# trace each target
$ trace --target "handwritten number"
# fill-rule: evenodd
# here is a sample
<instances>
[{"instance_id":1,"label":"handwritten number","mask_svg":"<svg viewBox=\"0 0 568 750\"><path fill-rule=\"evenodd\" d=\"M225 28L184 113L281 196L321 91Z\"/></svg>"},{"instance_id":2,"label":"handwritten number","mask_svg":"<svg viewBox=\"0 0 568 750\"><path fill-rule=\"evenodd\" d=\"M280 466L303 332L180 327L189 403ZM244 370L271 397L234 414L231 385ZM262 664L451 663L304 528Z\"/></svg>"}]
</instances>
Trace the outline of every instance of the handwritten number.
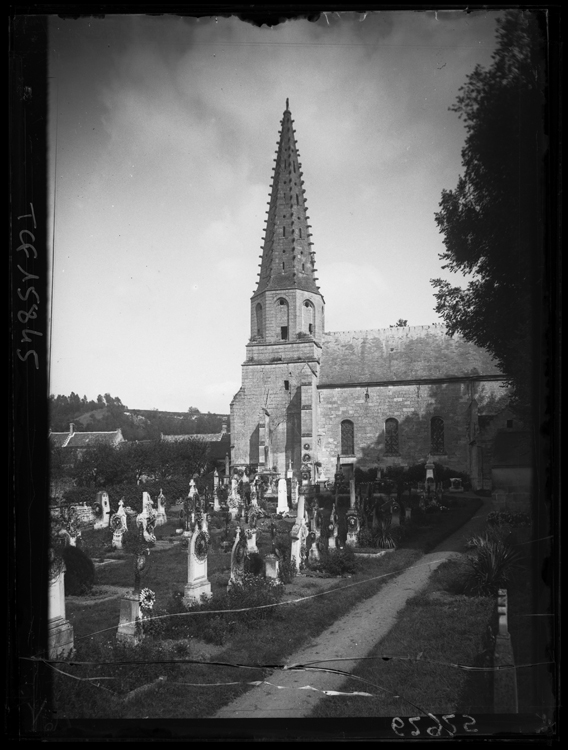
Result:
<instances>
[{"instance_id":1,"label":"handwritten number","mask_svg":"<svg viewBox=\"0 0 568 750\"><path fill-rule=\"evenodd\" d=\"M31 235L32 241L33 242L35 241L35 237L31 231L25 229L19 232L19 237L21 244L18 246L16 251L24 250L26 253L26 257L29 258L28 248L32 250L34 254L34 258L37 258L37 252L34 246L31 242L25 242L23 236L23 235L27 234Z\"/></svg>"},{"instance_id":2,"label":"handwritten number","mask_svg":"<svg viewBox=\"0 0 568 750\"><path fill-rule=\"evenodd\" d=\"M29 336L26 334L31 334L41 336L43 336L43 333L32 329L24 329L23 332L23 337L21 340L22 343L28 343L32 341L32 339L28 337Z\"/></svg>"},{"instance_id":3,"label":"handwritten number","mask_svg":"<svg viewBox=\"0 0 568 750\"><path fill-rule=\"evenodd\" d=\"M463 715L464 718L471 719L471 722L465 722L464 724L464 728L466 732L478 732L478 729L470 729L467 727L472 726L476 723L476 722L474 718L468 715Z\"/></svg>"},{"instance_id":4,"label":"handwritten number","mask_svg":"<svg viewBox=\"0 0 568 750\"><path fill-rule=\"evenodd\" d=\"M412 725L415 729L416 730L410 733L414 736L420 735L420 731L414 722L418 721L422 718L419 716L415 717L409 717L408 720Z\"/></svg>"},{"instance_id":5,"label":"handwritten number","mask_svg":"<svg viewBox=\"0 0 568 750\"><path fill-rule=\"evenodd\" d=\"M30 279L39 279L39 276L31 274L27 272L19 265L18 264L18 269L23 275L24 273L24 281L28 281Z\"/></svg>"},{"instance_id":6,"label":"handwritten number","mask_svg":"<svg viewBox=\"0 0 568 750\"><path fill-rule=\"evenodd\" d=\"M455 718L455 714L450 714L448 715L443 715L442 718L451 728L451 734L456 734L457 730L456 726L449 721L449 719L454 718Z\"/></svg>"},{"instance_id":7,"label":"handwritten number","mask_svg":"<svg viewBox=\"0 0 568 750\"><path fill-rule=\"evenodd\" d=\"M31 213L29 214L22 215L17 217L18 221L24 218L32 218L34 227L35 228L37 227L35 215L32 202L31 204L30 202L30 207Z\"/></svg>"},{"instance_id":8,"label":"handwritten number","mask_svg":"<svg viewBox=\"0 0 568 750\"><path fill-rule=\"evenodd\" d=\"M35 311L38 307L37 304L33 304L29 312L21 311L17 314L18 319L22 324L26 324L30 318L33 319L37 318L37 315Z\"/></svg>"},{"instance_id":9,"label":"handwritten number","mask_svg":"<svg viewBox=\"0 0 568 750\"><path fill-rule=\"evenodd\" d=\"M22 357L20 350L18 348L17 353L18 357L21 361L25 362L30 355L32 355L35 359L35 363L36 369L39 369L38 355L37 354L34 350L30 350L26 352L25 356Z\"/></svg>"},{"instance_id":10,"label":"handwritten number","mask_svg":"<svg viewBox=\"0 0 568 750\"><path fill-rule=\"evenodd\" d=\"M40 301L39 295L33 286L27 289L26 292L25 296L22 296L20 288L17 290L19 298L23 301L27 301L28 298L30 294L34 294L36 298L38 305Z\"/></svg>"},{"instance_id":11,"label":"handwritten number","mask_svg":"<svg viewBox=\"0 0 568 750\"><path fill-rule=\"evenodd\" d=\"M396 730L398 729L403 729L404 727L404 721L397 717L394 717L391 723L391 727L395 733L399 736L404 736L404 734Z\"/></svg>"}]
</instances>

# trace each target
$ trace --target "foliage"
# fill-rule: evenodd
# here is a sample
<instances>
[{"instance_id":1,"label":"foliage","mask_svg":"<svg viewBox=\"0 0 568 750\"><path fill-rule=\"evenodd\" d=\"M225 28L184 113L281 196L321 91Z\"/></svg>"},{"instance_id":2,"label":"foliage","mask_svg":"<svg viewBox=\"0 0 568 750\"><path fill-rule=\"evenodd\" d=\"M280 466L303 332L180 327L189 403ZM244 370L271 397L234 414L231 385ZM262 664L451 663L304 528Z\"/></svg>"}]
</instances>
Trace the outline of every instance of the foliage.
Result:
<instances>
[{"instance_id":1,"label":"foliage","mask_svg":"<svg viewBox=\"0 0 568 750\"><path fill-rule=\"evenodd\" d=\"M289 555L286 556L280 557L279 561L278 574L279 579L282 584L291 584L298 573L297 561Z\"/></svg>"},{"instance_id":2,"label":"foliage","mask_svg":"<svg viewBox=\"0 0 568 750\"><path fill-rule=\"evenodd\" d=\"M162 487L167 482L190 476L203 470L207 462L208 447L204 441L192 440L175 443L169 443L157 440L146 443L124 443L115 447L105 444L101 444L84 451L69 472L79 487L107 488L123 484L135 484L144 477L149 477L152 482ZM183 494L187 493L187 486Z\"/></svg>"},{"instance_id":3,"label":"foliage","mask_svg":"<svg viewBox=\"0 0 568 750\"><path fill-rule=\"evenodd\" d=\"M376 529L374 535L374 546L384 549L391 549L396 547L396 542L391 525L391 522L389 518L384 518L380 520L380 524Z\"/></svg>"},{"instance_id":4,"label":"foliage","mask_svg":"<svg viewBox=\"0 0 568 750\"><path fill-rule=\"evenodd\" d=\"M477 595L495 595L499 588L505 587L511 577L519 567L522 559L520 554L499 539L494 539L489 534L474 536L469 542L475 547L476 555L468 557L471 568L471 576L468 586L470 592Z\"/></svg>"},{"instance_id":5,"label":"foliage","mask_svg":"<svg viewBox=\"0 0 568 750\"><path fill-rule=\"evenodd\" d=\"M532 523L530 517L527 513L521 512L499 511L493 511L488 514L487 519L488 525L497 527L506 525L514 528L522 526L528 526Z\"/></svg>"},{"instance_id":6,"label":"foliage","mask_svg":"<svg viewBox=\"0 0 568 750\"><path fill-rule=\"evenodd\" d=\"M65 588L65 594L68 596L81 596L87 594L91 591L95 581L95 568L91 559L82 548L70 546L63 547L62 554L66 569L64 578Z\"/></svg>"},{"instance_id":7,"label":"foliage","mask_svg":"<svg viewBox=\"0 0 568 750\"><path fill-rule=\"evenodd\" d=\"M358 562L353 551L350 547L346 546L347 547L329 550L323 554L318 562L312 564L311 567L329 577L335 577L355 574L359 568Z\"/></svg>"},{"instance_id":8,"label":"foliage","mask_svg":"<svg viewBox=\"0 0 568 750\"><path fill-rule=\"evenodd\" d=\"M210 413L201 414L197 408L190 407L187 412L161 412L157 410L131 410L117 397L113 397L109 394L99 395L96 400L88 400L86 396L80 397L73 392L69 396L59 395L50 395L49 400L50 428L56 432L67 432L71 422L77 431L113 431L120 428L126 441L159 439L161 434L170 435L219 433L227 416Z\"/></svg>"},{"instance_id":9,"label":"foliage","mask_svg":"<svg viewBox=\"0 0 568 750\"><path fill-rule=\"evenodd\" d=\"M405 327L408 325L408 321L402 318L397 320L397 322L393 325L388 326L391 328L401 327Z\"/></svg>"},{"instance_id":10,"label":"foliage","mask_svg":"<svg viewBox=\"0 0 568 750\"><path fill-rule=\"evenodd\" d=\"M448 334L460 332L466 339L488 350L494 357L512 385L517 408L526 408L530 401L535 306L541 303L540 283L542 279L543 166L544 144L543 119L543 38L534 11L510 9L497 22L497 46L489 69L477 66L461 88L455 105L451 108L464 122L467 135L462 154L463 173L454 190L444 190L436 220L447 250L439 258L447 263L442 267L453 273L468 274L470 279L465 288L453 286L446 280L434 279L436 310L448 326Z\"/></svg>"}]
</instances>

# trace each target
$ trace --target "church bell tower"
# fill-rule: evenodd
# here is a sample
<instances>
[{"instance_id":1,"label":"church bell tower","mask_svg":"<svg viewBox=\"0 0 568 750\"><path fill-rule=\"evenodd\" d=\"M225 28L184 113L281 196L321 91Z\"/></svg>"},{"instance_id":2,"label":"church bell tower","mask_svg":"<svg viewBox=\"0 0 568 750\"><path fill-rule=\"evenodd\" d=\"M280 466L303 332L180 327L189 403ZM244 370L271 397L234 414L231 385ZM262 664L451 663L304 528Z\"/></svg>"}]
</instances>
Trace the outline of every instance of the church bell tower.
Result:
<instances>
[{"instance_id":1,"label":"church bell tower","mask_svg":"<svg viewBox=\"0 0 568 750\"><path fill-rule=\"evenodd\" d=\"M231 406L232 465L236 466L255 465L259 470L276 471L284 477L292 469L298 480L309 471L312 477L317 448L313 442L317 435L317 385L324 327L324 301L316 282L315 259L301 167L292 118L287 99L278 140L259 271L257 286L250 301L251 327L245 362L242 366L242 385Z\"/></svg>"}]
</instances>

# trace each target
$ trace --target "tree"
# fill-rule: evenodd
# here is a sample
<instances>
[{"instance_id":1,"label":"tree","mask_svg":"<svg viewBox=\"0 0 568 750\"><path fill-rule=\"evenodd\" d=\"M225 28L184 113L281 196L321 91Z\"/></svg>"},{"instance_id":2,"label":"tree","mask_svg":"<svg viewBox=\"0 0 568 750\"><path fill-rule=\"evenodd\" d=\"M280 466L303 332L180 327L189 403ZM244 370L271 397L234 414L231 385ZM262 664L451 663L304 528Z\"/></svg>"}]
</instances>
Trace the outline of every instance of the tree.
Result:
<instances>
[{"instance_id":1,"label":"tree","mask_svg":"<svg viewBox=\"0 0 568 750\"><path fill-rule=\"evenodd\" d=\"M444 236L445 252L439 256L449 271L469 275L466 287L453 286L446 280L434 279L436 310L445 322L450 335L459 332L468 340L488 350L502 369L511 387L512 405L526 416L530 407L532 393L533 349L540 333L535 320L542 304L544 151L543 40L535 12L514 9L505 11L497 23L497 46L488 69L477 66L460 89L456 103L452 108L464 122L467 135L462 154L463 171L455 189L443 191L436 223Z\"/></svg>"},{"instance_id":2,"label":"tree","mask_svg":"<svg viewBox=\"0 0 568 750\"><path fill-rule=\"evenodd\" d=\"M388 326L391 328L400 327L404 327L408 325L408 321L404 319L400 319L393 325Z\"/></svg>"}]
</instances>

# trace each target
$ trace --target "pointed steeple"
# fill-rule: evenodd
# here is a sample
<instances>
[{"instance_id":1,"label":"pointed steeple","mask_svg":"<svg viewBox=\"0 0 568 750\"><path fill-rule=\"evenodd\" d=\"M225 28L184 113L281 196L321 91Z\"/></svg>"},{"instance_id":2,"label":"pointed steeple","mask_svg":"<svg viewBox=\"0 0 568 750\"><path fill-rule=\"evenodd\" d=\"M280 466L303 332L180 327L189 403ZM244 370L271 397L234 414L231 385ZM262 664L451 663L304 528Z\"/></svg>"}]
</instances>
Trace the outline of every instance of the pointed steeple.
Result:
<instances>
[{"instance_id":1,"label":"pointed steeple","mask_svg":"<svg viewBox=\"0 0 568 750\"><path fill-rule=\"evenodd\" d=\"M281 123L272 184L262 252L258 285L253 297L268 290L298 289L319 294L319 288L316 283L315 270L315 254L312 249L311 235L300 162L288 99L286 99L286 106Z\"/></svg>"}]
</instances>

